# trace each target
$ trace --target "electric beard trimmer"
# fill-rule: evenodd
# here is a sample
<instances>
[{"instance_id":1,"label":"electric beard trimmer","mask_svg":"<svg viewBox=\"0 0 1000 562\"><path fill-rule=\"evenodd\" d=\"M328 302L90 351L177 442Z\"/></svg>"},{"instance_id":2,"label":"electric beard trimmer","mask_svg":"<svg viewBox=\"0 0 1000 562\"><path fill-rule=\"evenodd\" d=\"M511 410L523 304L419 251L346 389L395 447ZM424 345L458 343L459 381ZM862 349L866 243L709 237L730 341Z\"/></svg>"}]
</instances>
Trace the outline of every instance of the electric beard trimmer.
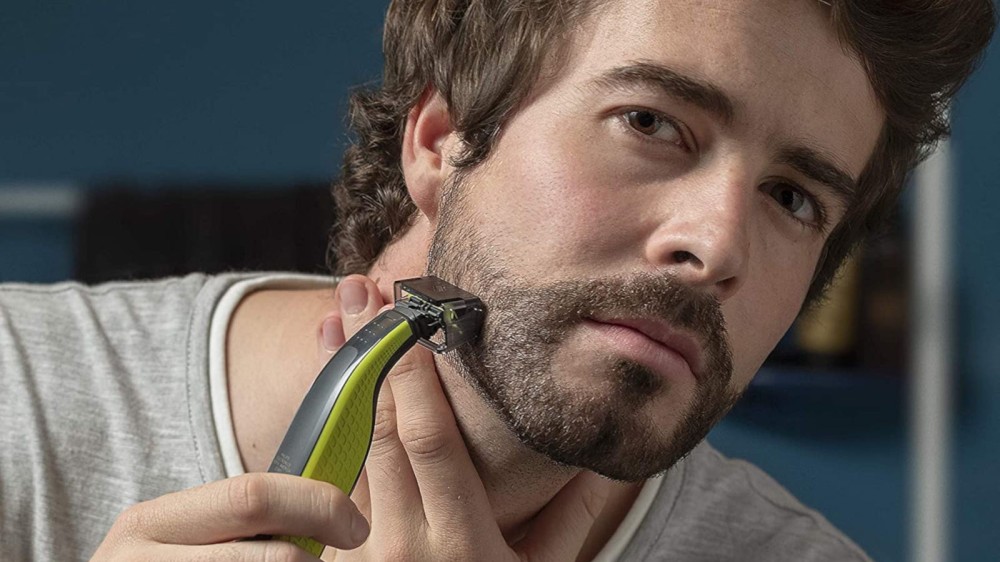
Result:
<instances>
[{"instance_id":1,"label":"electric beard trimmer","mask_svg":"<svg viewBox=\"0 0 1000 562\"><path fill-rule=\"evenodd\" d=\"M300 406L269 468L269 472L292 474L331 483L348 495L352 492L366 460L372 440L376 402L382 382L391 368L414 344L419 343L440 354L478 337L485 311L480 299L436 277L423 277L399 281L394 284L395 308L381 313L344 344L320 372ZM306 537L279 536L279 540L289 541L319 557L325 545ZM435 337L441 330L444 337Z\"/></svg>"}]
</instances>

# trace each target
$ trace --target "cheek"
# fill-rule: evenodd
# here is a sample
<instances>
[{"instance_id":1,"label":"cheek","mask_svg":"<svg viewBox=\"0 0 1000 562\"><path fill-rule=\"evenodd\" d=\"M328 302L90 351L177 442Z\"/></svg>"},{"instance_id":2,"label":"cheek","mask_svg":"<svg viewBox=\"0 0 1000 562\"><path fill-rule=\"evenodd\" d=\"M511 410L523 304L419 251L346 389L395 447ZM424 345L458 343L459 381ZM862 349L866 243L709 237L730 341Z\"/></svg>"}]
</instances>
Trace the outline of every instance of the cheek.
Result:
<instances>
[{"instance_id":1,"label":"cheek","mask_svg":"<svg viewBox=\"0 0 1000 562\"><path fill-rule=\"evenodd\" d=\"M744 388L798 315L813 274L813 262L803 257L800 249L794 254L789 250L783 254L772 247L772 252L753 261L747 279L737 296L726 302L723 306L734 357L734 388ZM799 259L781 259L782 255L793 255Z\"/></svg>"},{"instance_id":2,"label":"cheek","mask_svg":"<svg viewBox=\"0 0 1000 562\"><path fill-rule=\"evenodd\" d=\"M513 128L504 135L490 164L472 178L479 192L474 200L484 227L492 229L493 240L502 247L516 250L507 254L516 260L512 265L537 271L543 266L555 276L586 266L592 270L607 256L620 255L625 225L630 224L629 211L636 209L636 203L621 196L621 178L616 178L610 165L586 143L578 142L574 134L547 134L544 129L528 136Z\"/></svg>"}]
</instances>

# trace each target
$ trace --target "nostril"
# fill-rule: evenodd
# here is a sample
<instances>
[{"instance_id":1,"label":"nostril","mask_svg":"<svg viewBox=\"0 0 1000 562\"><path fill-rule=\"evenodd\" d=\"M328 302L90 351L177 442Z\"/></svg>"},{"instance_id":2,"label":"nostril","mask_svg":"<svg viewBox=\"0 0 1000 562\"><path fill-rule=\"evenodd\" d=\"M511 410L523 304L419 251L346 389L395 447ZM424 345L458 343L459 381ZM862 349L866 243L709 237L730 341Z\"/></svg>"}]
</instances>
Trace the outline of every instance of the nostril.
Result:
<instances>
[{"instance_id":1,"label":"nostril","mask_svg":"<svg viewBox=\"0 0 1000 562\"><path fill-rule=\"evenodd\" d=\"M672 254L676 263L685 263L696 258L692 253L685 251L676 251Z\"/></svg>"}]
</instances>

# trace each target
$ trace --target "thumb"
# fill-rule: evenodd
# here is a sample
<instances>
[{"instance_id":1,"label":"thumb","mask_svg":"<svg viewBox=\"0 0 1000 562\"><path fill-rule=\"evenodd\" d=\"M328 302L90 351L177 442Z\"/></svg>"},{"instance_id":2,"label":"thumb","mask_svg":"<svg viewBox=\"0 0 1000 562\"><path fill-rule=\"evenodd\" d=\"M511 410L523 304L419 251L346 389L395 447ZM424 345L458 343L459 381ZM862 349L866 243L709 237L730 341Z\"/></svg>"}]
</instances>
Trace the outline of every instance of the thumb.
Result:
<instances>
[{"instance_id":1,"label":"thumb","mask_svg":"<svg viewBox=\"0 0 1000 562\"><path fill-rule=\"evenodd\" d=\"M372 320L379 312L384 303L376 285L371 279L361 275L350 275L339 282L336 291L336 297L340 305L340 315L345 339L349 339L362 329L366 323Z\"/></svg>"},{"instance_id":2,"label":"thumb","mask_svg":"<svg viewBox=\"0 0 1000 562\"><path fill-rule=\"evenodd\" d=\"M515 547L523 560L547 561L552 560L575 560L580 551L597 518L605 506L613 484L612 481L589 471L583 471L569 482L546 506L536 517L525 537Z\"/></svg>"}]
</instances>

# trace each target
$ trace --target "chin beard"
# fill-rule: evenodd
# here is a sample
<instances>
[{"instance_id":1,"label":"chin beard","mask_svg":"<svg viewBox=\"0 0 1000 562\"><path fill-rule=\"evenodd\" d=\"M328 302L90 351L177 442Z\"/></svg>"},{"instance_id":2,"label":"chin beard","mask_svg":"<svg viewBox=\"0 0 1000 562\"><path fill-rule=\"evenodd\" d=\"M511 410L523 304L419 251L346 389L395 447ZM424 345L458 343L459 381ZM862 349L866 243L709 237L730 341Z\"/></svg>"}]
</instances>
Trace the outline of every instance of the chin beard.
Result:
<instances>
[{"instance_id":1,"label":"chin beard","mask_svg":"<svg viewBox=\"0 0 1000 562\"><path fill-rule=\"evenodd\" d=\"M499 253L483 242L464 208L458 185L446 191L440 225L435 232L428 261L428 271L482 298L488 312L479 340L447 354L444 359L472 385L524 445L561 465L584 468L616 480L639 481L664 471L690 452L740 397L728 388L732 375L732 358L718 301L667 276L648 273L581 280L574 279L534 285L510 272L501 262ZM560 372L554 360L569 333L586 319L603 314L618 317L657 317L699 336L707 366L698 378L693 396L684 401L667 379L632 361L608 357L597 359L588 373ZM650 411L671 406L683 410L670 418L680 420L672 427L657 427ZM573 378L594 381L588 386L567 384Z\"/></svg>"}]
</instances>

